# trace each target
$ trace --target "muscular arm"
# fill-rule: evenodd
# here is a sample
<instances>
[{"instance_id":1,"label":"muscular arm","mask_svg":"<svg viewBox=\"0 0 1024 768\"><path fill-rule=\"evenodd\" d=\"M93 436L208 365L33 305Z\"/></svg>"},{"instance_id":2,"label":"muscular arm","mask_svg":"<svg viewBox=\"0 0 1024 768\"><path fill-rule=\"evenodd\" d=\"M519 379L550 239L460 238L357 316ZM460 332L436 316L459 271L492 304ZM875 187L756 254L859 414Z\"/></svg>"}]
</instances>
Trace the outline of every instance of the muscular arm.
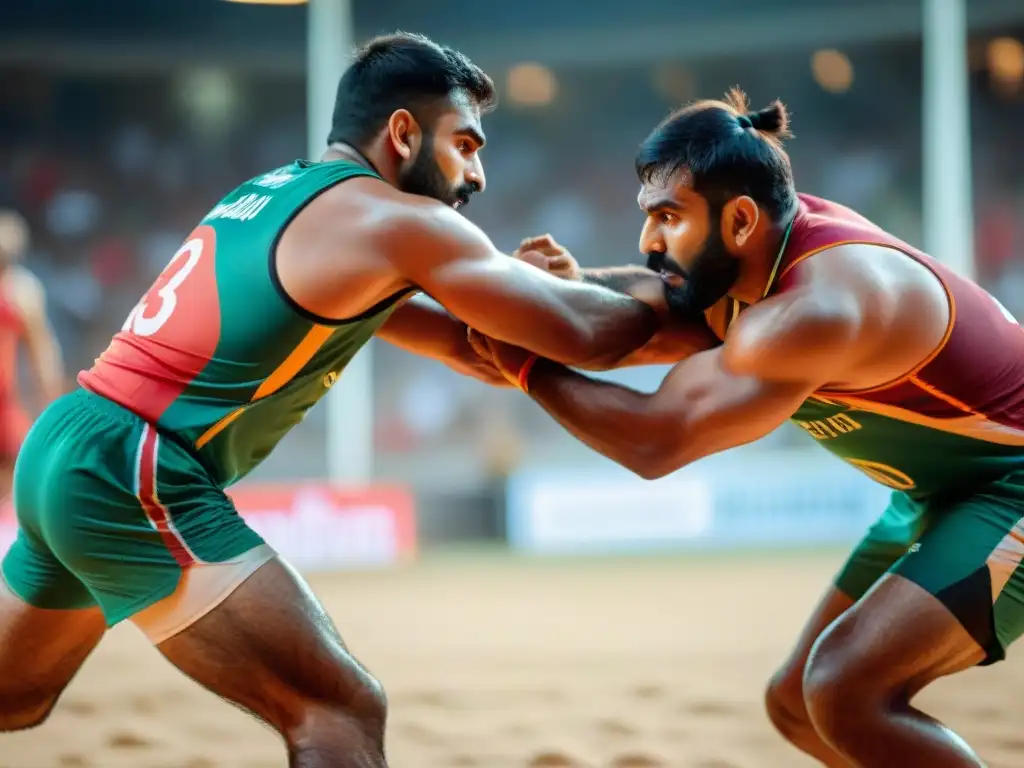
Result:
<instances>
[{"instance_id":1,"label":"muscular arm","mask_svg":"<svg viewBox=\"0 0 1024 768\"><path fill-rule=\"evenodd\" d=\"M25 331L25 342L41 405L45 405L61 395L64 388L64 373L60 348L47 317L45 292L39 279L26 270L19 270L12 278L14 285L13 293L15 302L20 310Z\"/></svg>"},{"instance_id":2,"label":"muscular arm","mask_svg":"<svg viewBox=\"0 0 1024 768\"><path fill-rule=\"evenodd\" d=\"M494 367L480 359L469 343L467 336L467 326L453 317L439 304L426 296L416 295L407 301L394 312L377 333L378 337L411 353L438 360L457 372L496 386L508 387L509 383Z\"/></svg>"},{"instance_id":3,"label":"muscular arm","mask_svg":"<svg viewBox=\"0 0 1024 768\"><path fill-rule=\"evenodd\" d=\"M636 290L647 285L660 284L661 280L657 273L643 266L637 265L624 265L607 268L583 268L582 273L582 280L587 283L604 287L619 293L633 295Z\"/></svg>"},{"instance_id":4,"label":"muscular arm","mask_svg":"<svg viewBox=\"0 0 1024 768\"><path fill-rule=\"evenodd\" d=\"M749 308L732 324L723 346L693 355L676 366L654 394L644 394L617 385L596 381L549 362L538 362L529 376L529 394L571 433L596 450L646 478L661 477L701 457L761 438L788 418L808 395L827 385L861 390L895 378L914 368L939 345L952 315L945 290L931 270L897 252L881 246L838 246L797 266L786 291ZM502 363L505 350L498 349L495 359ZM522 351L513 351L512 359L522 359Z\"/></svg>"},{"instance_id":5,"label":"muscular arm","mask_svg":"<svg viewBox=\"0 0 1024 768\"><path fill-rule=\"evenodd\" d=\"M552 363L538 362L530 376L530 396L579 440L648 480L664 476L701 457L761 438L785 421L812 392L824 385L861 345L862 318L856 307L799 298L749 310L722 347L694 355L675 366L654 394L644 394L616 384L600 382Z\"/></svg>"},{"instance_id":6,"label":"muscular arm","mask_svg":"<svg viewBox=\"0 0 1024 768\"><path fill-rule=\"evenodd\" d=\"M435 299L456 317L491 338L517 345L559 362L580 366L609 365L642 347L650 339L659 325L656 315L647 305L630 297L580 282L562 280L500 253L479 229L447 207L433 205L423 210L408 205L378 227L377 247L388 253L400 274Z\"/></svg>"},{"instance_id":7,"label":"muscular arm","mask_svg":"<svg viewBox=\"0 0 1024 768\"><path fill-rule=\"evenodd\" d=\"M675 364L699 352L713 349L722 343L703 321L693 321L669 317L665 320L663 325L647 344L621 358L610 361L598 361L593 364L579 367L585 370L604 370L651 365Z\"/></svg>"},{"instance_id":8,"label":"muscular arm","mask_svg":"<svg viewBox=\"0 0 1024 768\"><path fill-rule=\"evenodd\" d=\"M662 326L648 343L614 363L615 368L671 363L676 363L698 352L715 348L721 343L708 326L702 314L697 314L692 319L670 315L664 320ZM634 265L605 268L586 268L582 270L582 280L587 283L604 287L610 290L632 296L650 304L656 303L663 295L664 286L661 276L646 267Z\"/></svg>"}]
</instances>

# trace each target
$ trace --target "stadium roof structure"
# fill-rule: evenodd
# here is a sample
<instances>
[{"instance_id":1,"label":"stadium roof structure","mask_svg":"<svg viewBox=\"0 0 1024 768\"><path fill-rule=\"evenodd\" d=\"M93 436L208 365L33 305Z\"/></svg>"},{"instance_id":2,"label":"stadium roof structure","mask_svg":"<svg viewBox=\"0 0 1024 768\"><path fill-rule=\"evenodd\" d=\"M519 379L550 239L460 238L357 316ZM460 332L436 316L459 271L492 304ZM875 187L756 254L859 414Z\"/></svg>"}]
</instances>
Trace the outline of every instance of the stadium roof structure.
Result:
<instances>
[{"instance_id":1,"label":"stadium roof structure","mask_svg":"<svg viewBox=\"0 0 1024 768\"><path fill-rule=\"evenodd\" d=\"M551 66L603 63L637 64L668 58L684 61L714 55L759 54L800 47L808 48L916 38L922 29L922 0L779 0L767 5L751 0L719 0L699 3L680 0L646 0L641 14L623 0L587 0L582 14L580 0L448 0L440 13L435 5L417 0L349 0L355 37L362 38L394 29L398 19L404 29L418 31L459 48L485 66L503 66L521 59L525 50L536 61ZM0 3L0 63L79 71L172 70L186 61L198 65L226 64L242 70L298 74L305 71L306 8L302 6L269 6L199 0L106 0L101 4L69 0L35 0L31 3ZM1018 0L970 0L967 10L970 27L980 29L1024 22L1024 4Z\"/></svg>"}]
</instances>

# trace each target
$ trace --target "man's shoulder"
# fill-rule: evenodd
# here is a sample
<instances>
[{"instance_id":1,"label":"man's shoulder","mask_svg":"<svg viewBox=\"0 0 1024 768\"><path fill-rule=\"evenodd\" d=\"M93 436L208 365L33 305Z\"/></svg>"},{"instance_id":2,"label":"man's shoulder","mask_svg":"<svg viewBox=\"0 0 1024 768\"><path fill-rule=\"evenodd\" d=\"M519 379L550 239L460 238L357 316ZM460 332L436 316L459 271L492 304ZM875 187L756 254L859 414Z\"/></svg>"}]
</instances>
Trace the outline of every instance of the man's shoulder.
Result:
<instances>
[{"instance_id":1,"label":"man's shoulder","mask_svg":"<svg viewBox=\"0 0 1024 768\"><path fill-rule=\"evenodd\" d=\"M826 246L793 264L781 286L783 290L810 285L822 290L845 290L863 282L868 287L884 288L892 276L903 274L908 270L923 271L919 260L897 245L885 242L837 242Z\"/></svg>"},{"instance_id":2,"label":"man's shoulder","mask_svg":"<svg viewBox=\"0 0 1024 768\"><path fill-rule=\"evenodd\" d=\"M382 228L392 228L397 224L410 224L435 219L446 220L449 216L457 215L455 211L432 198L404 193L377 176L360 176L328 189L308 206L309 212L317 217L322 217L340 225L369 229Z\"/></svg>"}]
</instances>

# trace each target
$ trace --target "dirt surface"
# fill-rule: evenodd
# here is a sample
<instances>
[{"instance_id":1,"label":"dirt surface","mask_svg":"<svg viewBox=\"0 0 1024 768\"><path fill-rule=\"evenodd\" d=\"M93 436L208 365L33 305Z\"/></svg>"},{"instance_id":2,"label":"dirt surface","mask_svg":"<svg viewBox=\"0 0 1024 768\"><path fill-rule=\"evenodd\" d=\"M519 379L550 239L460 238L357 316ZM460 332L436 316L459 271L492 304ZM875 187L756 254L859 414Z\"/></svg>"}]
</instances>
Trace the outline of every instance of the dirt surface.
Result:
<instances>
[{"instance_id":1,"label":"dirt surface","mask_svg":"<svg viewBox=\"0 0 1024 768\"><path fill-rule=\"evenodd\" d=\"M400 571L316 576L311 581L356 653L383 679L391 697L389 749L392 768L668 768L796 768L813 765L788 748L769 726L761 707L762 690L839 561L839 556L714 557L554 562L476 555L432 560ZM283 750L273 734L176 673L131 626L110 633L43 729L0 737L0 768L269 768L287 765ZM921 699L921 705L960 730L995 768L1024 766L1024 657L941 683Z\"/></svg>"}]
</instances>

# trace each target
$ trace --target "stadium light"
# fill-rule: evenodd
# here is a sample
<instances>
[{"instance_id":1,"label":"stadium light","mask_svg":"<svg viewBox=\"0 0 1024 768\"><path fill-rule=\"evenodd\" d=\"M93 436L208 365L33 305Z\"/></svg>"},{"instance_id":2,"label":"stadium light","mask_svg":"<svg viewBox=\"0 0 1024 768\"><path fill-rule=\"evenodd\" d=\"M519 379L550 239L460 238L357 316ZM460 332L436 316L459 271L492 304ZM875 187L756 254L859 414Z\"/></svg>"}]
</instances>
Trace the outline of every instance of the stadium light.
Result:
<instances>
[{"instance_id":1,"label":"stadium light","mask_svg":"<svg viewBox=\"0 0 1024 768\"><path fill-rule=\"evenodd\" d=\"M842 93L849 90L854 80L854 70L850 60L843 52L833 49L819 50L813 54L811 63L813 76L816 81L824 90L834 93Z\"/></svg>"},{"instance_id":2,"label":"stadium light","mask_svg":"<svg viewBox=\"0 0 1024 768\"><path fill-rule=\"evenodd\" d=\"M988 44L986 54L987 64L992 77L1003 84L1017 86L1024 78L1024 45L1019 40L1009 37L1000 37L992 40Z\"/></svg>"},{"instance_id":3,"label":"stadium light","mask_svg":"<svg viewBox=\"0 0 1024 768\"><path fill-rule=\"evenodd\" d=\"M509 97L512 102L522 106L543 106L551 103L557 94L557 80L553 72L548 68L536 63L524 63L515 66L509 71L507 84Z\"/></svg>"}]
</instances>

